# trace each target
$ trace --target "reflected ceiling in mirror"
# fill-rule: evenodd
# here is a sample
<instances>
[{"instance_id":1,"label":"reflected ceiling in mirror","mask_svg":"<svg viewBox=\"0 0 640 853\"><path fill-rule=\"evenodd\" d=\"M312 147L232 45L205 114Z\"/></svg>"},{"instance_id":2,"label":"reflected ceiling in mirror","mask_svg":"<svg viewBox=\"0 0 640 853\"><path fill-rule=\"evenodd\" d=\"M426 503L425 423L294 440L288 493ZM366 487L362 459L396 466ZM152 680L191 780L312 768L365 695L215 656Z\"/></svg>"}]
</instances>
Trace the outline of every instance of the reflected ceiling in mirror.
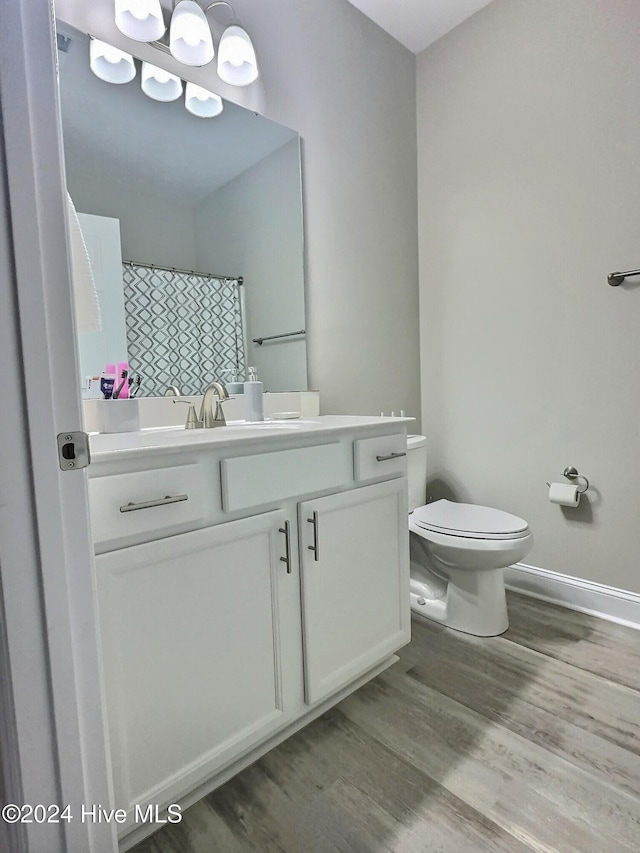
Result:
<instances>
[{"instance_id":1,"label":"reflected ceiling in mirror","mask_svg":"<svg viewBox=\"0 0 640 853\"><path fill-rule=\"evenodd\" d=\"M221 115L206 119L195 117L185 110L184 95L171 103L150 100L140 89L140 63L136 60L137 78L123 85L107 84L89 71L89 37L61 24L60 31L67 40L60 64L61 107L68 189L79 212L118 221L122 254L113 267L125 260L217 275L243 278L246 364L255 364L267 390L304 390L307 386L305 336L278 339L260 346L251 341L305 329L302 203L299 137L295 132L226 101ZM106 328L98 352L123 332ZM96 370L82 363L83 376ZM114 355L104 361L120 360Z\"/></svg>"}]
</instances>

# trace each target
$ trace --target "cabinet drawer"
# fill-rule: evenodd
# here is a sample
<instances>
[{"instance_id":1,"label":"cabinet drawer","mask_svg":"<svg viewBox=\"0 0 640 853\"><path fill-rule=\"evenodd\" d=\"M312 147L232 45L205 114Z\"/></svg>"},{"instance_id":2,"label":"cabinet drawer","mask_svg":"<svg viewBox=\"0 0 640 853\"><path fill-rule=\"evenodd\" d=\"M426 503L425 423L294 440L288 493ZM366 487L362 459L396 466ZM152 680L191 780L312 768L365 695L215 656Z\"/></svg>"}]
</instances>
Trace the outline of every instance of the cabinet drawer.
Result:
<instances>
[{"instance_id":1,"label":"cabinet drawer","mask_svg":"<svg viewBox=\"0 0 640 853\"><path fill-rule=\"evenodd\" d=\"M390 476L406 476L407 470L407 443L406 436L403 433L357 440L354 443L354 480L363 481Z\"/></svg>"},{"instance_id":2,"label":"cabinet drawer","mask_svg":"<svg viewBox=\"0 0 640 853\"><path fill-rule=\"evenodd\" d=\"M197 526L204 516L203 478L199 467L196 463L125 474L101 477L89 480L89 493L94 546L98 552L160 538L180 532L185 532Z\"/></svg>"},{"instance_id":3,"label":"cabinet drawer","mask_svg":"<svg viewBox=\"0 0 640 853\"><path fill-rule=\"evenodd\" d=\"M350 463L344 445L336 443L225 459L221 463L222 493L223 510L229 512L272 503L277 501L341 486L351 481Z\"/></svg>"}]
</instances>

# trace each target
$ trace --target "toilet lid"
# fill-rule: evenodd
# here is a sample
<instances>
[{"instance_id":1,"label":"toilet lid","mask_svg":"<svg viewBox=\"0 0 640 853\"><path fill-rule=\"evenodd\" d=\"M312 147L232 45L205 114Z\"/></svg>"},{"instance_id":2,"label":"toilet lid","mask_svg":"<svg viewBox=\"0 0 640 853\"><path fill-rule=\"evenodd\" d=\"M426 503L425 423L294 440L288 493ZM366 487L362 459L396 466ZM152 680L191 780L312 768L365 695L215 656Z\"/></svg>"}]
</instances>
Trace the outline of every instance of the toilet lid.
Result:
<instances>
[{"instance_id":1,"label":"toilet lid","mask_svg":"<svg viewBox=\"0 0 640 853\"><path fill-rule=\"evenodd\" d=\"M414 434L409 434L407 437L407 445L408 449L415 449L426 445L426 437L422 435Z\"/></svg>"},{"instance_id":2,"label":"toilet lid","mask_svg":"<svg viewBox=\"0 0 640 853\"><path fill-rule=\"evenodd\" d=\"M525 520L514 515L488 507L454 502L446 500L440 500L415 509L412 518L418 527L447 535L484 539L509 539L522 538L528 534L528 526Z\"/></svg>"}]
</instances>

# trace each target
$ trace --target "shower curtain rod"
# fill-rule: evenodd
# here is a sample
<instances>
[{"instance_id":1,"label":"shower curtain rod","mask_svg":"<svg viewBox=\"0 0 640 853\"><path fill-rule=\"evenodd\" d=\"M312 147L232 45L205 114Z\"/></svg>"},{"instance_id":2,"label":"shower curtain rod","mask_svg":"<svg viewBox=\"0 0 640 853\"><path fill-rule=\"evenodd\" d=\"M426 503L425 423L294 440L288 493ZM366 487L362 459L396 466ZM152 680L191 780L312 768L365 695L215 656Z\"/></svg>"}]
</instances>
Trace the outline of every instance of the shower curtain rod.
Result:
<instances>
[{"instance_id":1,"label":"shower curtain rod","mask_svg":"<svg viewBox=\"0 0 640 853\"><path fill-rule=\"evenodd\" d=\"M196 275L207 278L231 281L237 281L239 286L243 286L243 276L237 276L221 275L210 273L206 273L193 270L189 270L155 264L128 260L123 260L122 263L131 266L135 266L172 272L182 274Z\"/></svg>"}]
</instances>

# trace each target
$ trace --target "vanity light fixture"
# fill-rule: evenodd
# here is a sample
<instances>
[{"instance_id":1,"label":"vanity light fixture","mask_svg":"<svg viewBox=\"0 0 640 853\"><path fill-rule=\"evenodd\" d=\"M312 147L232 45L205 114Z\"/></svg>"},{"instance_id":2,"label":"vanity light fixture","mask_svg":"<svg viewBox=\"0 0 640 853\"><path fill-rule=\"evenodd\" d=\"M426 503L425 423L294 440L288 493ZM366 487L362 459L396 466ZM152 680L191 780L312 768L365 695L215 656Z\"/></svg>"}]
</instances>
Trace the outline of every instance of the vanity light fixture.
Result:
<instances>
[{"instance_id":1,"label":"vanity light fixture","mask_svg":"<svg viewBox=\"0 0 640 853\"><path fill-rule=\"evenodd\" d=\"M115 21L117 28L126 36L137 41L152 42L162 38L166 30L160 0L115 0Z\"/></svg>"},{"instance_id":2,"label":"vanity light fixture","mask_svg":"<svg viewBox=\"0 0 640 853\"><path fill-rule=\"evenodd\" d=\"M136 76L136 69L132 56L117 48L95 38L90 38L90 68L97 77L107 82L117 84L123 84L131 81Z\"/></svg>"},{"instance_id":3,"label":"vanity light fixture","mask_svg":"<svg viewBox=\"0 0 640 853\"><path fill-rule=\"evenodd\" d=\"M130 82L136 76L136 67L132 56L100 40L90 37L90 67L94 74L106 82L119 84ZM169 102L177 100L183 92L183 82L178 76L143 60L141 74L141 88L146 95L156 101ZM200 86L187 81L185 96L185 107L189 113L200 118L212 118L223 112L223 101L219 96Z\"/></svg>"},{"instance_id":4,"label":"vanity light fixture","mask_svg":"<svg viewBox=\"0 0 640 853\"><path fill-rule=\"evenodd\" d=\"M115 21L118 28L127 37L148 43L157 49L168 52L179 62L185 65L201 67L211 62L215 55L212 33L206 16L209 11L219 6L226 6L231 12L232 20L225 28L221 37L218 50L217 73L221 80L233 86L245 86L255 81L259 74L255 50L251 39L246 30L236 18L234 8L225 0L215 0L204 7L194 0L173 0L174 4L169 25L168 40L160 0L115 0Z\"/></svg>"},{"instance_id":5,"label":"vanity light fixture","mask_svg":"<svg viewBox=\"0 0 640 853\"><path fill-rule=\"evenodd\" d=\"M141 87L143 92L149 97L155 100L163 102L170 102L177 99L181 96L183 89L182 80L175 75L163 69L153 65L147 62L143 62L141 73Z\"/></svg>"},{"instance_id":6,"label":"vanity light fixture","mask_svg":"<svg viewBox=\"0 0 640 853\"><path fill-rule=\"evenodd\" d=\"M191 114L201 118L211 118L220 114L223 110L223 101L219 96L191 82L186 82L185 107Z\"/></svg>"}]
</instances>

